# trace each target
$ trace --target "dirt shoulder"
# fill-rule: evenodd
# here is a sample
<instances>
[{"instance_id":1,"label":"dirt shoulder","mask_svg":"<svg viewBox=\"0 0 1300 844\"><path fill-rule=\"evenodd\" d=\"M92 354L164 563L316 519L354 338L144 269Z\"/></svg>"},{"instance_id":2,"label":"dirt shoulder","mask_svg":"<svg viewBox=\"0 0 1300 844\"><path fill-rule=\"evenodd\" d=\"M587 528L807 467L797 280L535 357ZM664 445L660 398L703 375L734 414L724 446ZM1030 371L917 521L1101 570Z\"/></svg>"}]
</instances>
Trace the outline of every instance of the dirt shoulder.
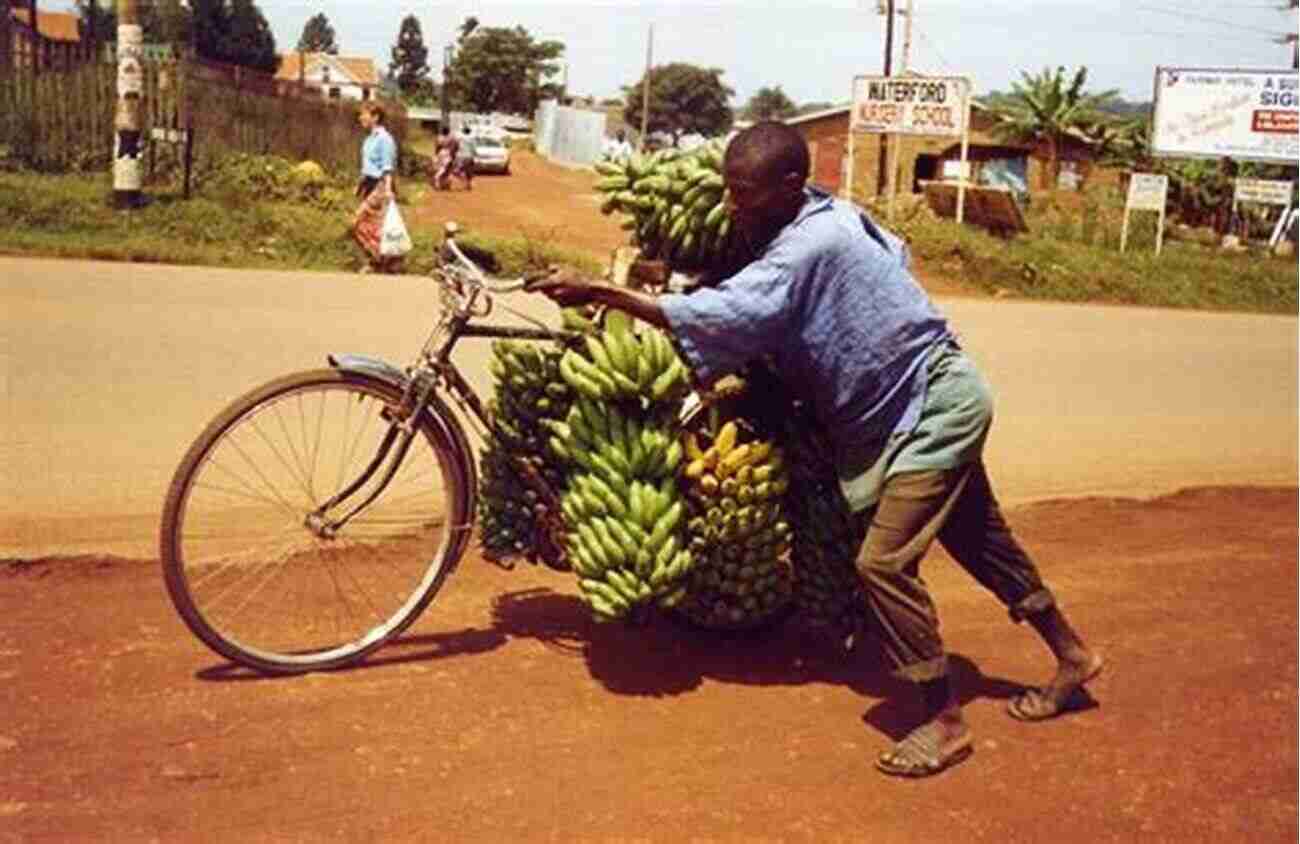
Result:
<instances>
[{"instance_id":1,"label":"dirt shoulder","mask_svg":"<svg viewBox=\"0 0 1300 844\"><path fill-rule=\"evenodd\" d=\"M1297 836L1297 574L1296 489L1206 488L1141 502L1127 499L1051 501L1008 511L1011 520L1080 629L1110 662L1093 688L1094 706L1053 722L1025 726L1006 717L1002 706L1020 684L1044 680L1051 660L1027 628L1011 627L999 605L937 551L923 565L940 605L958 685L978 738L974 758L935 781L889 782L871 771L871 758L911 724L917 713L870 646L844 659L787 627L752 636L708 635L661 619L641 630L591 625L569 578L528 566L509 573L469 558L413 631L358 669L291 679L261 680L227 665L191 638L169 607L155 565L96 557L0 567L0 840L188 840L699 841L1286 841Z\"/></svg>"}]
</instances>

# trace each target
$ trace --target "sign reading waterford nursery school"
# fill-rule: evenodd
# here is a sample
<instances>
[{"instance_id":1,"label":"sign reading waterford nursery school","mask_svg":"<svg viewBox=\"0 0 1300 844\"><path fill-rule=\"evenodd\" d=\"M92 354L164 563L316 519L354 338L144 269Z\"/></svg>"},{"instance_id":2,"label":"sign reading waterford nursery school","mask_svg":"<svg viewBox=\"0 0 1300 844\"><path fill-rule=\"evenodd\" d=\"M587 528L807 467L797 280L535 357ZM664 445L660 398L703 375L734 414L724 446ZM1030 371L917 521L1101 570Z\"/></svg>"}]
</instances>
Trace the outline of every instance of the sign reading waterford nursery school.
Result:
<instances>
[{"instance_id":1,"label":"sign reading waterford nursery school","mask_svg":"<svg viewBox=\"0 0 1300 844\"><path fill-rule=\"evenodd\" d=\"M1228 157L1241 161L1295 163L1300 153L1300 76L1296 71L1157 67L1155 77L1155 99L1151 147L1156 156L1213 158Z\"/></svg>"}]
</instances>

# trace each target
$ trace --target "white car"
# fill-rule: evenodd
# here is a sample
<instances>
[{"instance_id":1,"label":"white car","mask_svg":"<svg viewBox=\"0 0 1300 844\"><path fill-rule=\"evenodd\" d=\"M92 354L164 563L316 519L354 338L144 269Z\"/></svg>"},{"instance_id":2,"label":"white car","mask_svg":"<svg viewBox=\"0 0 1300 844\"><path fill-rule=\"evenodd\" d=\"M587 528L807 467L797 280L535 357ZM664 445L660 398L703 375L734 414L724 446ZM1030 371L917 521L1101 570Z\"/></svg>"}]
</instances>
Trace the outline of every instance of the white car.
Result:
<instances>
[{"instance_id":1,"label":"white car","mask_svg":"<svg viewBox=\"0 0 1300 844\"><path fill-rule=\"evenodd\" d=\"M510 170L510 151L507 145L501 141L493 138L483 137L475 137L472 141L474 149L473 158L475 173L494 172L509 174Z\"/></svg>"}]
</instances>

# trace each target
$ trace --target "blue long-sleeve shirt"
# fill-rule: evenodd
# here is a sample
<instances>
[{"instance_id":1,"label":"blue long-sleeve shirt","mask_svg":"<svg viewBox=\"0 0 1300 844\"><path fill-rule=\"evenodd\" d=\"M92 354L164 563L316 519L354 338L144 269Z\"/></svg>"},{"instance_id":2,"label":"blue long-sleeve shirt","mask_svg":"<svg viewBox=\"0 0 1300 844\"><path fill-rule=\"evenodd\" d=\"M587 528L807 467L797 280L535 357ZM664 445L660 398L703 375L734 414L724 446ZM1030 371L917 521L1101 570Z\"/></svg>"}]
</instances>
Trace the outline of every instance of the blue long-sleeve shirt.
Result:
<instances>
[{"instance_id":1,"label":"blue long-sleeve shirt","mask_svg":"<svg viewBox=\"0 0 1300 844\"><path fill-rule=\"evenodd\" d=\"M755 261L714 288L659 298L681 353L700 381L707 384L757 358L770 355L782 380L794 394L809 402L831 439L843 477L851 477L871 465L892 433L913 429L920 417L926 392L925 361L935 345L952 336L948 325L910 274L908 251L901 240L876 226L862 210L811 187L795 220L783 228Z\"/></svg>"},{"instance_id":2,"label":"blue long-sleeve shirt","mask_svg":"<svg viewBox=\"0 0 1300 844\"><path fill-rule=\"evenodd\" d=\"M376 125L363 142L361 153L361 176L378 179L395 171L397 154L395 141L387 130L382 126Z\"/></svg>"}]
</instances>

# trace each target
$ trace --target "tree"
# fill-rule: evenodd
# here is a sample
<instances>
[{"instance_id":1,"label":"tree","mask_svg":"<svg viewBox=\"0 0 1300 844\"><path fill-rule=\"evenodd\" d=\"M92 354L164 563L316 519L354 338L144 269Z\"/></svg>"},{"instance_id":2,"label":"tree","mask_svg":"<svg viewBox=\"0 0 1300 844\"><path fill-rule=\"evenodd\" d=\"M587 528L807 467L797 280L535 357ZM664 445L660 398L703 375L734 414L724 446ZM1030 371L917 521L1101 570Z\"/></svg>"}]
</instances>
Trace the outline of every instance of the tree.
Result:
<instances>
[{"instance_id":1,"label":"tree","mask_svg":"<svg viewBox=\"0 0 1300 844\"><path fill-rule=\"evenodd\" d=\"M199 56L218 62L246 67L268 74L275 72L279 64L274 35L261 11L253 0L190 0L191 23L194 28L194 38Z\"/></svg>"},{"instance_id":2,"label":"tree","mask_svg":"<svg viewBox=\"0 0 1300 844\"><path fill-rule=\"evenodd\" d=\"M397 42L392 48L389 70L396 78L398 86L404 95L410 95L417 91L428 78L430 68L427 62L428 50L424 45L420 23L414 14L405 17L401 23Z\"/></svg>"},{"instance_id":3,"label":"tree","mask_svg":"<svg viewBox=\"0 0 1300 844\"><path fill-rule=\"evenodd\" d=\"M91 37L93 20L93 36L95 41L101 44L115 41L117 24L115 5L111 2L107 4L93 0L76 0L76 6L80 16L78 27L80 36L83 41Z\"/></svg>"},{"instance_id":4,"label":"tree","mask_svg":"<svg viewBox=\"0 0 1300 844\"><path fill-rule=\"evenodd\" d=\"M339 51L335 36L335 31L324 13L318 13L306 22L296 48L300 52L317 52L337 55Z\"/></svg>"},{"instance_id":5,"label":"tree","mask_svg":"<svg viewBox=\"0 0 1300 844\"><path fill-rule=\"evenodd\" d=\"M733 122L733 113L728 104L734 91L721 82L722 69L704 68L684 63L672 63L650 69L648 132L665 132L672 135L675 145L683 134L694 133L709 136L721 134L729 130ZM628 125L640 127L642 119L642 107L645 76L634 85L626 89L624 118Z\"/></svg>"},{"instance_id":6,"label":"tree","mask_svg":"<svg viewBox=\"0 0 1300 844\"><path fill-rule=\"evenodd\" d=\"M1087 68L1081 66L1067 86L1065 79L1065 67L1058 67L1054 72L1047 68L1037 75L1021 72L1022 83L1013 83L1011 95L994 101L991 107L995 120L994 131L1003 137L1020 141L1043 142L1047 143L1049 158L1045 187L1055 187L1059 175L1059 156L1062 138L1073 130L1085 131L1102 120L1102 111L1117 97L1118 91L1113 89L1097 94L1086 94L1083 89L1087 76Z\"/></svg>"},{"instance_id":7,"label":"tree","mask_svg":"<svg viewBox=\"0 0 1300 844\"><path fill-rule=\"evenodd\" d=\"M557 61L564 53L565 46L559 41L536 41L524 27L482 27L475 18L468 18L461 27L456 52L445 81L457 102L478 112L497 112L532 114L540 100L558 96L561 87L549 81L561 68Z\"/></svg>"},{"instance_id":8,"label":"tree","mask_svg":"<svg viewBox=\"0 0 1300 844\"><path fill-rule=\"evenodd\" d=\"M190 11L177 0L152 0L139 5L137 13L145 43L183 45L190 41ZM92 36L91 23L93 19L93 37L96 42L102 44L115 42L117 38L117 17L115 3L110 0L74 0L80 18L78 24L80 38L87 40Z\"/></svg>"},{"instance_id":9,"label":"tree","mask_svg":"<svg viewBox=\"0 0 1300 844\"><path fill-rule=\"evenodd\" d=\"M773 87L762 87L750 98L743 111L745 119L753 121L768 120L780 120L793 115L796 111L796 106L783 91L780 85Z\"/></svg>"}]
</instances>

